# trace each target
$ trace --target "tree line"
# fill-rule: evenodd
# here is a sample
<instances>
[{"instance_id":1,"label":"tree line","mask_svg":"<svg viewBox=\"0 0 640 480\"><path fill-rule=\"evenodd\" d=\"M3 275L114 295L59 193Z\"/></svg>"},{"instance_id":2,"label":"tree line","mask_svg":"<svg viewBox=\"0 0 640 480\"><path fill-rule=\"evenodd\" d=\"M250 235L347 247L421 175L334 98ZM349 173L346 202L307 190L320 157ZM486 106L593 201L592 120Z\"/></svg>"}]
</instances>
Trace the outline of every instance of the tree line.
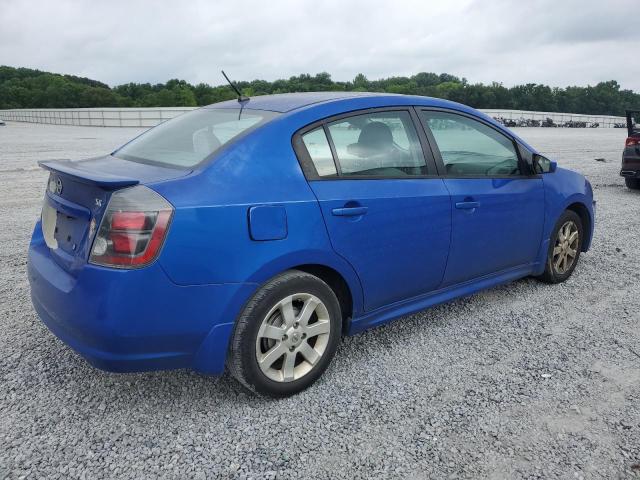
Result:
<instances>
[{"instance_id":1,"label":"tree line","mask_svg":"<svg viewBox=\"0 0 640 480\"><path fill-rule=\"evenodd\" d=\"M422 72L408 77L399 76L370 81L364 74L359 74L351 81L333 81L330 74L322 72L315 75L303 74L273 81L257 80L236 82L242 93L247 96L293 92L320 91L366 91L421 95L446 99L466 104L476 108L491 108L607 115L624 115L625 108L640 108L640 94L623 88L614 80L599 83L594 86L572 86L561 88L532 83L508 87L496 82L490 84L470 83L466 79L451 75ZM173 79L165 83L129 83L113 87L95 80L69 75L64 75L23 68L0 66L0 109L21 108L149 107L200 106L235 98L235 94L227 84L214 86L203 83L193 85L183 80Z\"/></svg>"}]
</instances>

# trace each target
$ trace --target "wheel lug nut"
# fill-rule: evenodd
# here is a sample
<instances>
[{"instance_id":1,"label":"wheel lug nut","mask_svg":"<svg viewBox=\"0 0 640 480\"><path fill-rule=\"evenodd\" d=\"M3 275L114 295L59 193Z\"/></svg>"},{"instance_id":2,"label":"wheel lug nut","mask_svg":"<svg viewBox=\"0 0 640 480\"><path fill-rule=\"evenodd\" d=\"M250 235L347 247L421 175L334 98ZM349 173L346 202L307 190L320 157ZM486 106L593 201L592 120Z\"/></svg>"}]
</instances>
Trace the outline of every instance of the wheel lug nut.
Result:
<instances>
[{"instance_id":1,"label":"wheel lug nut","mask_svg":"<svg viewBox=\"0 0 640 480\"><path fill-rule=\"evenodd\" d=\"M294 348L296 347L292 346L288 349L292 352L296 349Z\"/></svg>"},{"instance_id":2,"label":"wheel lug nut","mask_svg":"<svg viewBox=\"0 0 640 480\"><path fill-rule=\"evenodd\" d=\"M298 328L299 324L298 322L295 322L293 325L294 328Z\"/></svg>"},{"instance_id":3,"label":"wheel lug nut","mask_svg":"<svg viewBox=\"0 0 640 480\"><path fill-rule=\"evenodd\" d=\"M305 334L307 333L302 333L301 338L304 339L305 339L307 335Z\"/></svg>"},{"instance_id":4,"label":"wheel lug nut","mask_svg":"<svg viewBox=\"0 0 640 480\"><path fill-rule=\"evenodd\" d=\"M282 336L282 341L286 341L288 338L288 337L286 334Z\"/></svg>"}]
</instances>

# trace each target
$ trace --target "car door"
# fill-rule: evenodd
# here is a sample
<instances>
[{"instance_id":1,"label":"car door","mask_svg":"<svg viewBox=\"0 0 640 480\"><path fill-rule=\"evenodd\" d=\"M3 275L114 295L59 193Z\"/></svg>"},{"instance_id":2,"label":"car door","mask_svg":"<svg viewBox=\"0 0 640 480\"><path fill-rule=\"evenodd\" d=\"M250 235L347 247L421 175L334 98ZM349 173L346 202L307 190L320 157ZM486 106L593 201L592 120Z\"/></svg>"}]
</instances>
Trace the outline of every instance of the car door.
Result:
<instances>
[{"instance_id":1,"label":"car door","mask_svg":"<svg viewBox=\"0 0 640 480\"><path fill-rule=\"evenodd\" d=\"M378 109L332 118L304 129L294 139L294 144L312 189L318 199L333 248L354 267L363 285L365 310L371 310L436 289L441 283L445 269L451 233L451 208L450 197L442 179L438 178L430 151L423 147L418 135L424 136L413 109L394 109Z\"/></svg>"},{"instance_id":2,"label":"car door","mask_svg":"<svg viewBox=\"0 0 640 480\"><path fill-rule=\"evenodd\" d=\"M434 153L435 160L452 200L452 234L449 258L443 282L444 287L513 268L528 265L535 261L540 246L544 220L544 188L542 178L531 173L520 157L518 146L512 138L490 124L470 115L450 111L422 109L419 114Z\"/></svg>"}]
</instances>

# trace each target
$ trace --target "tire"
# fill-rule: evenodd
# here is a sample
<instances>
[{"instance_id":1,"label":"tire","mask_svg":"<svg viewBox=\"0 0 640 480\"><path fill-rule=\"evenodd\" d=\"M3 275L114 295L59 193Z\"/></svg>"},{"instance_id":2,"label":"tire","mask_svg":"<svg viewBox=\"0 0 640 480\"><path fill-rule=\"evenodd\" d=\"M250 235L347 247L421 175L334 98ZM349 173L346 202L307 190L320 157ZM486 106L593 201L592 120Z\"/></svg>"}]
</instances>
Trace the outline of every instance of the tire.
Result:
<instances>
[{"instance_id":1,"label":"tire","mask_svg":"<svg viewBox=\"0 0 640 480\"><path fill-rule=\"evenodd\" d=\"M625 183L627 187L628 188L634 190L640 190L640 179L636 178L625 178Z\"/></svg>"},{"instance_id":2,"label":"tire","mask_svg":"<svg viewBox=\"0 0 640 480\"><path fill-rule=\"evenodd\" d=\"M547 283L554 284L563 282L569 278L573 272L578 262L580 256L584 235L583 225L579 215L572 210L566 210L560 217L555 226L550 238L550 242L545 269L544 273L537 278ZM577 239L571 240L574 232L577 232ZM564 239L567 232L569 232L569 238L565 243ZM564 257L567 263L563 262L560 257ZM574 252L574 256L571 256L571 252Z\"/></svg>"},{"instance_id":3,"label":"tire","mask_svg":"<svg viewBox=\"0 0 640 480\"><path fill-rule=\"evenodd\" d=\"M339 302L333 290L319 278L302 271L290 270L273 278L260 288L248 302L237 320L230 347L227 363L230 372L246 389L258 394L273 397L284 397L298 393L313 384L325 371L334 355L341 337L342 319ZM312 313L303 314L305 307Z\"/></svg>"}]
</instances>

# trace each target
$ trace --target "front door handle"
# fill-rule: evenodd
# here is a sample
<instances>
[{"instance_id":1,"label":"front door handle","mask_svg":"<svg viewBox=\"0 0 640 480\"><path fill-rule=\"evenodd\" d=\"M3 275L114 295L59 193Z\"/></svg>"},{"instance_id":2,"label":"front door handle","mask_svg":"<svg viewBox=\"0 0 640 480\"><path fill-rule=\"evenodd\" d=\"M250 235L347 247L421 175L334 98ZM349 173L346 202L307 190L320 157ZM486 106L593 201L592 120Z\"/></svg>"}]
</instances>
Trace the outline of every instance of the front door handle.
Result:
<instances>
[{"instance_id":1,"label":"front door handle","mask_svg":"<svg viewBox=\"0 0 640 480\"><path fill-rule=\"evenodd\" d=\"M457 209L463 209L470 210L474 209L479 208L480 204L479 202L475 201L463 201L461 202L457 202L455 205Z\"/></svg>"},{"instance_id":2,"label":"front door handle","mask_svg":"<svg viewBox=\"0 0 640 480\"><path fill-rule=\"evenodd\" d=\"M350 207L336 208L332 209L332 214L335 216L360 216L366 214L369 208L365 206L358 206L356 207Z\"/></svg>"}]
</instances>

